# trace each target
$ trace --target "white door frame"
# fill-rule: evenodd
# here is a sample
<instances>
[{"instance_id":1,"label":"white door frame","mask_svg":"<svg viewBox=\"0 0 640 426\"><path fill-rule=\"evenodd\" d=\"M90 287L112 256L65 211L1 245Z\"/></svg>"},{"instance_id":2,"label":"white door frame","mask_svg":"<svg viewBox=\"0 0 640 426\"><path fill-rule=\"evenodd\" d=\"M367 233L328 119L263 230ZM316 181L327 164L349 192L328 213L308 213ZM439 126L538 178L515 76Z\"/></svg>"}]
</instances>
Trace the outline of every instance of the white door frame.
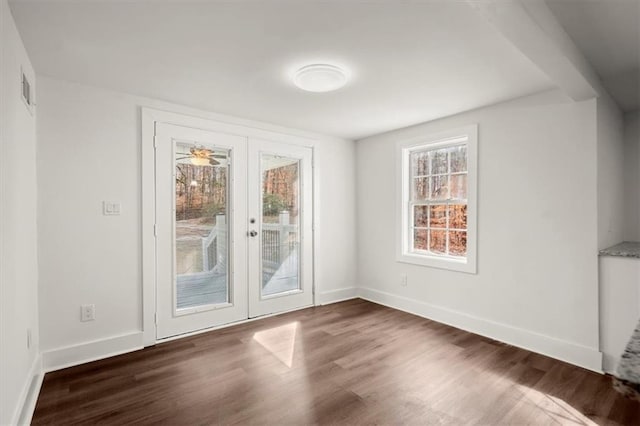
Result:
<instances>
[{"instance_id":1,"label":"white door frame","mask_svg":"<svg viewBox=\"0 0 640 426\"><path fill-rule=\"evenodd\" d=\"M213 119L187 115L150 108L141 107L141 166L142 258L142 316L143 346L148 347L156 344L156 274L155 219L155 156L154 147L156 123L165 123L204 130L231 134L251 138L259 138L308 147L315 151L314 146L319 139L296 131L261 123L231 117L217 116ZM319 184L315 167L313 167L313 201L312 226L314 234L318 216L316 198ZM313 244L314 263L311 267L313 280L312 284L314 306L319 302L316 296L319 292L316 281L315 256L318 252L316 244L318 244L314 235Z\"/></svg>"}]
</instances>

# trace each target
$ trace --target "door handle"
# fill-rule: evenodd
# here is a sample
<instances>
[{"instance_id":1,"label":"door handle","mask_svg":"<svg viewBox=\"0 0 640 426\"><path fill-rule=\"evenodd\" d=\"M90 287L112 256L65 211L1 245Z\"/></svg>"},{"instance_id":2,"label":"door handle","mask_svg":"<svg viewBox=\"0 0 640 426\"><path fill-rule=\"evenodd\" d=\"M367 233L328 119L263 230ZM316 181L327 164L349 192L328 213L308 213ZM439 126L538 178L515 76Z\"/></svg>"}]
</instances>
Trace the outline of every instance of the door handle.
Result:
<instances>
[{"instance_id":1,"label":"door handle","mask_svg":"<svg viewBox=\"0 0 640 426\"><path fill-rule=\"evenodd\" d=\"M253 230L252 230L247 234L251 237L256 237L258 235L257 231Z\"/></svg>"}]
</instances>

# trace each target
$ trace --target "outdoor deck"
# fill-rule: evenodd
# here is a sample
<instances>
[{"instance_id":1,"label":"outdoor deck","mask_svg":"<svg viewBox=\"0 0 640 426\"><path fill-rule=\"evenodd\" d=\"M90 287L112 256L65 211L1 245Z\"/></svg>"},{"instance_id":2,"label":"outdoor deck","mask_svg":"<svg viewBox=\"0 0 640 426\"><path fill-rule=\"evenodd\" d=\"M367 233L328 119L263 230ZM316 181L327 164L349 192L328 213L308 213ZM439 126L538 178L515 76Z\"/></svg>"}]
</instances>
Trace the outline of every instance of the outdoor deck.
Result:
<instances>
[{"instance_id":1,"label":"outdoor deck","mask_svg":"<svg viewBox=\"0 0 640 426\"><path fill-rule=\"evenodd\" d=\"M228 297L227 274L214 271L210 273L189 274L179 276L177 288L177 308L181 309L205 305L227 303ZM266 296L297 289L298 285L298 261L297 250L294 250L276 270L267 267L263 268L262 295Z\"/></svg>"}]
</instances>

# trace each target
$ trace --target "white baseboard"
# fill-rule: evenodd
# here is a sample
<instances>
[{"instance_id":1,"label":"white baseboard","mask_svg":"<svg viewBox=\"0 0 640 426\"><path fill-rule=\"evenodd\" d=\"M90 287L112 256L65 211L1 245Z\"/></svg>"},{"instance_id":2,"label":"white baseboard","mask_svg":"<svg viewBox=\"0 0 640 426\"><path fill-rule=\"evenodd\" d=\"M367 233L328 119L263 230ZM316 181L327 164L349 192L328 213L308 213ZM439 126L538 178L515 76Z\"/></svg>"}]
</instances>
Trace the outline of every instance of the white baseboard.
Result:
<instances>
[{"instance_id":1,"label":"white baseboard","mask_svg":"<svg viewBox=\"0 0 640 426\"><path fill-rule=\"evenodd\" d=\"M25 383L19 399L18 404L15 410L11 424L22 425L29 425L33 415L44 376L42 369L42 357L38 354L34 360L28 374L28 378Z\"/></svg>"},{"instance_id":2,"label":"white baseboard","mask_svg":"<svg viewBox=\"0 0 640 426\"><path fill-rule=\"evenodd\" d=\"M605 373L615 375L617 368L619 362L620 356L614 356L605 352L604 354L603 352L603 369Z\"/></svg>"},{"instance_id":3,"label":"white baseboard","mask_svg":"<svg viewBox=\"0 0 640 426\"><path fill-rule=\"evenodd\" d=\"M143 348L143 332L134 332L129 334L78 344L46 351L42 355L42 364L44 372L49 372L86 363L134 351Z\"/></svg>"},{"instance_id":4,"label":"white baseboard","mask_svg":"<svg viewBox=\"0 0 640 426\"><path fill-rule=\"evenodd\" d=\"M323 305L340 302L341 301L357 298L358 296L358 289L355 287L347 287L319 293L317 299L317 305Z\"/></svg>"},{"instance_id":5,"label":"white baseboard","mask_svg":"<svg viewBox=\"0 0 640 426\"><path fill-rule=\"evenodd\" d=\"M366 300L410 313L509 344L554 358L597 372L602 374L602 353L597 349L562 340L527 330L473 316L460 312L385 292L361 287L358 291L359 296Z\"/></svg>"}]
</instances>

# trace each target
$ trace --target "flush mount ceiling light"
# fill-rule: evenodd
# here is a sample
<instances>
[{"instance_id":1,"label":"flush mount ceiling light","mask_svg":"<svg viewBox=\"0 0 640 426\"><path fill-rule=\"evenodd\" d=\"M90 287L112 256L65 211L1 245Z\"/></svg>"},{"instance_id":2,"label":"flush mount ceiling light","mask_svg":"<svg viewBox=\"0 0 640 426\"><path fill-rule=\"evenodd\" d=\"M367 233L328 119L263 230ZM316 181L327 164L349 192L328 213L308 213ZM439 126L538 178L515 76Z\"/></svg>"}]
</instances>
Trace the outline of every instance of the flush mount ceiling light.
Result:
<instances>
[{"instance_id":1,"label":"flush mount ceiling light","mask_svg":"<svg viewBox=\"0 0 640 426\"><path fill-rule=\"evenodd\" d=\"M327 92L336 90L344 86L348 79L347 73L341 68L334 65L326 64L313 64L302 67L295 72L293 80L295 85L303 90L313 92Z\"/></svg>"}]
</instances>

